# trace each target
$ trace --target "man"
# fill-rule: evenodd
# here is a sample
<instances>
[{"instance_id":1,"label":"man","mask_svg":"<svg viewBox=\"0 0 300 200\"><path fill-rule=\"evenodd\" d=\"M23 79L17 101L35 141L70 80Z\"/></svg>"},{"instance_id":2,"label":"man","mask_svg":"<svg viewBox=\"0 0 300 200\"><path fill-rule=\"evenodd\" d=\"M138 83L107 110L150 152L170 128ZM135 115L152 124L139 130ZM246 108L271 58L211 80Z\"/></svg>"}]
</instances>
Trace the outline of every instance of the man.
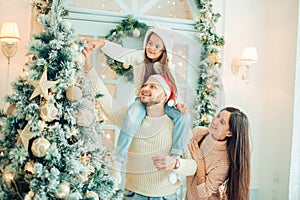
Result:
<instances>
[{"instance_id":1,"label":"man","mask_svg":"<svg viewBox=\"0 0 300 200\"><path fill-rule=\"evenodd\" d=\"M140 97L142 102L146 107L147 116L143 121L139 129L135 134L128 152L128 158L126 172L126 179L124 199L153 199L153 200L165 198L166 199L176 199L176 192L180 184L178 180L172 183L170 179L170 173L172 170L181 175L187 176L195 173L197 165L187 152L186 159L180 159L169 156L172 144L173 128L173 122L164 112L164 105L168 97L168 85L161 75L152 75L141 88ZM99 99L99 103L108 118L112 120L120 128L127 111L125 107L116 103L109 93L94 69L91 69L87 74L91 81L91 85L95 92L105 95Z\"/></svg>"}]
</instances>

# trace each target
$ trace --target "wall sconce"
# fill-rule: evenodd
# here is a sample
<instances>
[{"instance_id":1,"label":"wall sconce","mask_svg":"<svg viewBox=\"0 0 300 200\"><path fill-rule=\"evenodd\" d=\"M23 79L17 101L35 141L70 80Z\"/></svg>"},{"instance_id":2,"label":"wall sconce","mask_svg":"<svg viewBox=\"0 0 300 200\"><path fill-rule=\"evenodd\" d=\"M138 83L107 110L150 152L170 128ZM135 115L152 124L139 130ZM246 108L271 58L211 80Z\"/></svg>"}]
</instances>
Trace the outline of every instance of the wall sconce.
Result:
<instances>
[{"instance_id":1,"label":"wall sconce","mask_svg":"<svg viewBox=\"0 0 300 200\"><path fill-rule=\"evenodd\" d=\"M20 37L17 24L12 22L6 22L2 24L2 25L0 37L0 41L2 42L2 51L8 60L8 64L10 64L10 58L15 55L15 54L17 50L17 43L20 39Z\"/></svg>"},{"instance_id":2,"label":"wall sconce","mask_svg":"<svg viewBox=\"0 0 300 200\"><path fill-rule=\"evenodd\" d=\"M257 51L255 47L245 47L243 50L243 52L241 58L236 57L232 59L231 67L233 74L238 76L243 80L247 80L249 72L249 69L252 64L257 63Z\"/></svg>"}]
</instances>

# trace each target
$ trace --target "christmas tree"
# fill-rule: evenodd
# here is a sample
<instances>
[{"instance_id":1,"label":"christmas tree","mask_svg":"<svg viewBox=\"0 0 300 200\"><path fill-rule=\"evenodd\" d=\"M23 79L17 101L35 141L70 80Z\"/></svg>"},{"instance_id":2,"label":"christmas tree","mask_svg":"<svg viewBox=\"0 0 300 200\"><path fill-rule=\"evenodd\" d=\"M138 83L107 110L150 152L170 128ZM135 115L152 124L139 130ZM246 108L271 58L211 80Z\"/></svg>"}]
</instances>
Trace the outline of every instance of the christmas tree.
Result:
<instances>
[{"instance_id":1,"label":"christmas tree","mask_svg":"<svg viewBox=\"0 0 300 200\"><path fill-rule=\"evenodd\" d=\"M89 87L89 80L84 78L81 68L85 58L80 53L86 43L77 39L71 24L62 18L63 4L62 0L53 0L51 11L47 15L41 14L38 18L43 28L42 32L34 37L34 41L29 46L30 61L24 65L24 74L15 81L12 85L14 92L5 99L10 104L5 115L1 111L0 160L0 195L1 199L83 199L120 199L121 191L117 188L118 184L111 175L111 152L104 144L104 138L101 133L100 125L95 107L95 97L99 98L100 94L93 94Z\"/></svg>"}]
</instances>

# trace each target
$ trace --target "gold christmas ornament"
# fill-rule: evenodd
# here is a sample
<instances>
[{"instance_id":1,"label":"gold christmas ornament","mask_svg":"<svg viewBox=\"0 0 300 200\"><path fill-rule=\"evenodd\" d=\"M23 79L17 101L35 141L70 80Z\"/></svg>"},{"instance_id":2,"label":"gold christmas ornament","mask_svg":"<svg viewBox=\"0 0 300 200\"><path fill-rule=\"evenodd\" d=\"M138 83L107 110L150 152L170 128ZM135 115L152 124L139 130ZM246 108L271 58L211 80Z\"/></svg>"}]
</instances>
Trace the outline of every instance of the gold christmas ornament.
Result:
<instances>
[{"instance_id":1,"label":"gold christmas ornament","mask_svg":"<svg viewBox=\"0 0 300 200\"><path fill-rule=\"evenodd\" d=\"M48 103L46 103L41 107L40 112L40 116L42 119L43 120L47 122L51 122L56 119L57 113L58 115L58 110L55 106L54 104L50 103L46 102Z\"/></svg>"},{"instance_id":2,"label":"gold christmas ornament","mask_svg":"<svg viewBox=\"0 0 300 200\"><path fill-rule=\"evenodd\" d=\"M99 197L97 193L93 191L88 191L85 193L85 197L89 198L93 198L95 200L99 200Z\"/></svg>"},{"instance_id":3,"label":"gold christmas ornament","mask_svg":"<svg viewBox=\"0 0 300 200\"><path fill-rule=\"evenodd\" d=\"M124 69L127 69L131 66L125 63L122 64L122 65Z\"/></svg>"},{"instance_id":4,"label":"gold christmas ornament","mask_svg":"<svg viewBox=\"0 0 300 200\"><path fill-rule=\"evenodd\" d=\"M81 108L77 113L77 124L80 126L89 126L93 123L96 118L94 112L91 110L87 108Z\"/></svg>"},{"instance_id":5,"label":"gold christmas ornament","mask_svg":"<svg viewBox=\"0 0 300 200\"><path fill-rule=\"evenodd\" d=\"M7 113L6 111L7 116L12 116L14 111L16 107L16 104L10 104L8 108L7 109Z\"/></svg>"},{"instance_id":6,"label":"gold christmas ornament","mask_svg":"<svg viewBox=\"0 0 300 200\"><path fill-rule=\"evenodd\" d=\"M25 165L24 170L26 173L34 174L34 162L27 162Z\"/></svg>"},{"instance_id":7,"label":"gold christmas ornament","mask_svg":"<svg viewBox=\"0 0 300 200\"><path fill-rule=\"evenodd\" d=\"M21 143L23 144L25 149L28 150L29 140L33 138L34 137L34 133L30 131L30 125L28 122L27 124L23 130L17 130L19 134L18 141L17 139L17 144L21 144Z\"/></svg>"},{"instance_id":8,"label":"gold christmas ornament","mask_svg":"<svg viewBox=\"0 0 300 200\"><path fill-rule=\"evenodd\" d=\"M62 182L61 184L60 182L59 188L55 195L57 198L62 199L67 198L69 196L70 192L70 184L66 182Z\"/></svg>"},{"instance_id":9,"label":"gold christmas ornament","mask_svg":"<svg viewBox=\"0 0 300 200\"><path fill-rule=\"evenodd\" d=\"M46 68L43 73L40 80L38 80L30 81L30 82L34 87L35 89L32 94L29 100L31 100L37 96L40 95L44 96L47 100L48 96L48 89L53 88L53 86L59 81L48 81L47 78L47 68Z\"/></svg>"},{"instance_id":10,"label":"gold christmas ornament","mask_svg":"<svg viewBox=\"0 0 300 200\"><path fill-rule=\"evenodd\" d=\"M4 172L2 178L3 181L8 188L11 188L12 185L11 184L14 178L13 174L9 172Z\"/></svg>"},{"instance_id":11,"label":"gold christmas ornament","mask_svg":"<svg viewBox=\"0 0 300 200\"><path fill-rule=\"evenodd\" d=\"M82 91L78 86L74 85L73 85L71 86L70 86L66 92L66 96L69 101L71 102L75 102L81 99L83 95L82 92Z\"/></svg>"},{"instance_id":12,"label":"gold christmas ornament","mask_svg":"<svg viewBox=\"0 0 300 200\"><path fill-rule=\"evenodd\" d=\"M25 195L24 200L32 200L32 199L34 196L34 192L32 191L30 191Z\"/></svg>"},{"instance_id":13,"label":"gold christmas ornament","mask_svg":"<svg viewBox=\"0 0 300 200\"><path fill-rule=\"evenodd\" d=\"M133 37L138 38L140 36L140 32L139 29L135 28L132 33Z\"/></svg>"},{"instance_id":14,"label":"gold christmas ornament","mask_svg":"<svg viewBox=\"0 0 300 200\"><path fill-rule=\"evenodd\" d=\"M45 156L47 152L50 147L50 143L47 139L43 138L38 138L34 140L31 147L31 152L32 150L33 155L40 158Z\"/></svg>"}]
</instances>

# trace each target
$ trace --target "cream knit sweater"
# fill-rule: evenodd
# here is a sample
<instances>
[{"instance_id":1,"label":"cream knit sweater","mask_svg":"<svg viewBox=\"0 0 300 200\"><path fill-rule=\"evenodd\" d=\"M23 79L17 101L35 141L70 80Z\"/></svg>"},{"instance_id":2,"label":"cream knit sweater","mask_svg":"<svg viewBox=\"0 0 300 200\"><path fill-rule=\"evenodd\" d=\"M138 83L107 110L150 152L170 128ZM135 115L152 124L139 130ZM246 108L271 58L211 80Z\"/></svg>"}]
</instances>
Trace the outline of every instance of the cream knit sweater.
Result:
<instances>
[{"instance_id":1,"label":"cream knit sweater","mask_svg":"<svg viewBox=\"0 0 300 200\"><path fill-rule=\"evenodd\" d=\"M146 196L155 197L169 195L175 193L180 184L178 180L175 184L170 183L169 179L169 171L158 171L154 166L151 158L156 155L169 155L172 146L173 122L167 115L164 115L159 117L154 117L146 116L136 134L135 135L128 152L128 158L126 178L126 189ZM92 87L96 93L104 94L105 95L98 100L107 117L113 121L117 126L121 127L124 118L127 111L127 107L122 106L114 101L94 69L92 69L88 74L91 81ZM189 159L180 159L181 167L175 170L179 175L194 175L197 165L188 152L184 156Z\"/></svg>"}]
</instances>

